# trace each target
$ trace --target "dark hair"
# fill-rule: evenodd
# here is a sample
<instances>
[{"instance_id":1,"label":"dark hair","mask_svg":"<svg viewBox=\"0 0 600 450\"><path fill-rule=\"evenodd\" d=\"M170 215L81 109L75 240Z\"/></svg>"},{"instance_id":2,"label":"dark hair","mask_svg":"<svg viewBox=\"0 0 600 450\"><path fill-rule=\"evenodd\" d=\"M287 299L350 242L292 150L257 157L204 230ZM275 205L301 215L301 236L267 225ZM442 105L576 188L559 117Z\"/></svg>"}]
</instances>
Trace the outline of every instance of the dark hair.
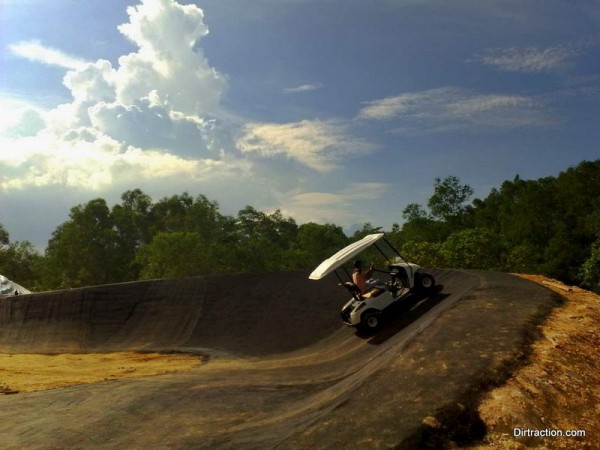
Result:
<instances>
[{"instance_id":1,"label":"dark hair","mask_svg":"<svg viewBox=\"0 0 600 450\"><path fill-rule=\"evenodd\" d=\"M354 260L353 267L355 269L361 269L363 268L363 264L361 260L356 260L355 262Z\"/></svg>"}]
</instances>

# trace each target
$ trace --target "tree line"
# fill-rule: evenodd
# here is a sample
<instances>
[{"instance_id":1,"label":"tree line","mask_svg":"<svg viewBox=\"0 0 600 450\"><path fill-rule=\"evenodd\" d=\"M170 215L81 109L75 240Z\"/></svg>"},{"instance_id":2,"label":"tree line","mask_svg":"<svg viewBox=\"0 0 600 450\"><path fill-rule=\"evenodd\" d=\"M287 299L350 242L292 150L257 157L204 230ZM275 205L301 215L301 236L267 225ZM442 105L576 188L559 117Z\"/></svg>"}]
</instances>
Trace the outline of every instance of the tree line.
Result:
<instances>
[{"instance_id":1,"label":"tree line","mask_svg":"<svg viewBox=\"0 0 600 450\"><path fill-rule=\"evenodd\" d=\"M524 181L518 176L494 189L483 199L471 200L473 190L454 176L434 179L433 192L426 205L408 204L402 212L403 225L394 224L389 231L366 223L350 237L336 224L297 223L293 218L283 216L279 210L269 215L248 205L235 216L223 214L218 204L201 195L194 198L186 193L155 201L138 188L122 194L120 203L110 207L104 199L98 198L72 208L68 219L53 232L44 254L38 253L30 242L11 242L8 232L0 224L0 273L33 290L56 289L155 278L172 278L205 274L305 269L313 269L324 259L351 242L373 232L384 231L389 239L408 259L424 266L540 273L600 292L600 160L592 162L585 161L553 177Z\"/></svg>"}]
</instances>

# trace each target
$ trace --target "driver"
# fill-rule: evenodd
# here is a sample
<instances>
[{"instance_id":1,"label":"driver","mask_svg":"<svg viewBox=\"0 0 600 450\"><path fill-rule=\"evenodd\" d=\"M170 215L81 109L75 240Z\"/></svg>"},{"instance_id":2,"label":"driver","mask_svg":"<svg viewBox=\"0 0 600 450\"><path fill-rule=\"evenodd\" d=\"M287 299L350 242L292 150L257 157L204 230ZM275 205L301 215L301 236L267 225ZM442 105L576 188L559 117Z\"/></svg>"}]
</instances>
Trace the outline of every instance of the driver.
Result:
<instances>
[{"instance_id":1,"label":"driver","mask_svg":"<svg viewBox=\"0 0 600 450\"><path fill-rule=\"evenodd\" d=\"M361 260L356 260L353 265L352 279L355 285L358 286L363 296L370 296L369 290L367 287L366 282L372 275L374 270L372 262L367 270L363 272L363 264Z\"/></svg>"}]
</instances>

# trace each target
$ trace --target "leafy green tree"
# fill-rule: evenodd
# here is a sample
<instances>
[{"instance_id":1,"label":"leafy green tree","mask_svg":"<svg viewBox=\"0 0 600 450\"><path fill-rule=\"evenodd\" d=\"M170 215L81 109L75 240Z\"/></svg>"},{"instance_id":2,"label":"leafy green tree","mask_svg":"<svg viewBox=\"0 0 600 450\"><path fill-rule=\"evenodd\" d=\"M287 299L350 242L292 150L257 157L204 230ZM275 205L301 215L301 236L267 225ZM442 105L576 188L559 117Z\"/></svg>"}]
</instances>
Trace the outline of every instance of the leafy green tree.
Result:
<instances>
[{"instance_id":1,"label":"leafy green tree","mask_svg":"<svg viewBox=\"0 0 600 450\"><path fill-rule=\"evenodd\" d=\"M370 234L378 233L382 233L382 227L374 227L371 222L365 222L362 227L354 232L351 239L353 241L357 241L361 239Z\"/></svg>"},{"instance_id":2,"label":"leafy green tree","mask_svg":"<svg viewBox=\"0 0 600 450\"><path fill-rule=\"evenodd\" d=\"M288 252L286 252L283 263L283 268L288 269L313 269L322 261L347 245L348 240L341 227L331 224L322 225L310 222L299 226L296 238L292 243Z\"/></svg>"},{"instance_id":3,"label":"leafy green tree","mask_svg":"<svg viewBox=\"0 0 600 450\"><path fill-rule=\"evenodd\" d=\"M152 238L151 228L154 220L153 205L152 198L139 189L135 189L124 192L121 196L122 203L114 206L111 211L112 218L122 242L135 248L150 242Z\"/></svg>"},{"instance_id":4,"label":"leafy green tree","mask_svg":"<svg viewBox=\"0 0 600 450\"><path fill-rule=\"evenodd\" d=\"M113 206L111 213L111 217L114 224L119 251L117 264L118 264L122 280L128 280L137 279L139 274L140 268L135 259L137 251L144 245L148 244L152 238L151 228L154 221L154 215L152 209L153 203L151 198L139 189L135 189L124 192L121 197L122 203Z\"/></svg>"},{"instance_id":5,"label":"leafy green tree","mask_svg":"<svg viewBox=\"0 0 600 450\"><path fill-rule=\"evenodd\" d=\"M2 224L0 224L0 245L7 245L9 242L9 234L8 232Z\"/></svg>"},{"instance_id":6,"label":"leafy green tree","mask_svg":"<svg viewBox=\"0 0 600 450\"><path fill-rule=\"evenodd\" d=\"M194 199L186 191L182 194L164 198L153 205L152 210L152 219L151 234L154 235L160 232L183 231L188 230L187 224L188 218L188 212L194 203Z\"/></svg>"},{"instance_id":7,"label":"leafy green tree","mask_svg":"<svg viewBox=\"0 0 600 450\"><path fill-rule=\"evenodd\" d=\"M407 261L416 263L424 267L443 267L447 266L443 249L443 244L438 242L416 241L407 241L402 246L396 248L401 248L401 253Z\"/></svg>"},{"instance_id":8,"label":"leafy green tree","mask_svg":"<svg viewBox=\"0 0 600 450\"><path fill-rule=\"evenodd\" d=\"M132 264L144 278L153 277L175 276L174 273L184 273L188 275L198 275L217 272L235 271L240 269L235 260L235 248L236 240L234 219L220 213L218 203L212 202L202 195L193 198L187 193L164 198L154 205L148 198L134 191L135 205L125 209L134 236L138 236L136 247L136 255ZM182 253L193 259L197 255L202 257L202 264L194 262L185 270L176 268L167 270L166 261L174 257L165 244L172 243L176 249L183 242L188 243L190 250ZM154 265L150 268L144 265L150 263Z\"/></svg>"},{"instance_id":9,"label":"leafy green tree","mask_svg":"<svg viewBox=\"0 0 600 450\"><path fill-rule=\"evenodd\" d=\"M508 247L506 264L509 270L541 273L555 277L567 282L580 282L581 273L579 269L590 255L590 248L596 237L600 222L600 161L590 162L585 161L574 167L570 168L556 177L547 177L536 180L523 180L517 175L513 181L505 181L499 189L493 189L486 199L474 201L472 219L474 226L488 228L505 236Z\"/></svg>"},{"instance_id":10,"label":"leafy green tree","mask_svg":"<svg viewBox=\"0 0 600 450\"><path fill-rule=\"evenodd\" d=\"M429 213L419 204L411 203L404 208L402 215L405 221L400 232L401 237L403 242L443 242L452 233L466 227L473 208L465 204L474 192L470 186L460 184L459 177L449 176L443 180L437 177L434 183L434 191L428 201Z\"/></svg>"},{"instance_id":11,"label":"leafy green tree","mask_svg":"<svg viewBox=\"0 0 600 450\"><path fill-rule=\"evenodd\" d=\"M542 257L537 249L531 244L527 242L523 242L517 245L508 243L505 255L506 261L505 266L505 270L518 273L539 273L539 268L543 261Z\"/></svg>"},{"instance_id":12,"label":"leafy green tree","mask_svg":"<svg viewBox=\"0 0 600 450\"><path fill-rule=\"evenodd\" d=\"M583 286L600 294L600 237L591 245L591 253L581 267L579 276L580 275Z\"/></svg>"},{"instance_id":13,"label":"leafy green tree","mask_svg":"<svg viewBox=\"0 0 600 450\"><path fill-rule=\"evenodd\" d=\"M417 217L403 224L401 232L400 231L401 240L405 242L443 242L452 231L452 230L446 223L427 217Z\"/></svg>"},{"instance_id":14,"label":"leafy green tree","mask_svg":"<svg viewBox=\"0 0 600 450\"><path fill-rule=\"evenodd\" d=\"M54 232L46 250L46 275L51 278L50 283L56 287L70 287L109 283L122 280L121 269L119 262L119 243L110 211L104 199L95 199L84 205L79 205L71 209L70 220L59 226Z\"/></svg>"},{"instance_id":15,"label":"leafy green tree","mask_svg":"<svg viewBox=\"0 0 600 450\"><path fill-rule=\"evenodd\" d=\"M30 242L24 241L8 242L8 232L6 244L0 246L0 274L1 274L31 290L37 290L40 286L39 282L40 266L43 258Z\"/></svg>"},{"instance_id":16,"label":"leafy green tree","mask_svg":"<svg viewBox=\"0 0 600 450\"><path fill-rule=\"evenodd\" d=\"M433 195L428 199L428 206L433 217L446 222L457 219L467 211L466 203L473 194L473 189L468 185L462 185L459 178L455 176L449 176L442 180L438 177L435 178Z\"/></svg>"},{"instance_id":17,"label":"leafy green tree","mask_svg":"<svg viewBox=\"0 0 600 450\"><path fill-rule=\"evenodd\" d=\"M420 219L424 219L428 217L427 213L421 205L416 203L411 203L406 206L402 212L403 219L406 221L411 221Z\"/></svg>"},{"instance_id":18,"label":"leafy green tree","mask_svg":"<svg viewBox=\"0 0 600 450\"><path fill-rule=\"evenodd\" d=\"M292 218L284 218L280 210L268 215L250 206L247 206L239 212L236 223L236 250L240 268L244 271L268 271L281 269L285 264L287 252L295 239L298 232L298 226Z\"/></svg>"},{"instance_id":19,"label":"leafy green tree","mask_svg":"<svg viewBox=\"0 0 600 450\"><path fill-rule=\"evenodd\" d=\"M151 243L143 247L138 254L137 258L142 268L140 274L140 279L169 278L175 278L213 273L214 269L211 265L211 256L203 244L203 240L199 233L182 231L174 231L170 232L161 232L155 235Z\"/></svg>"},{"instance_id":20,"label":"leafy green tree","mask_svg":"<svg viewBox=\"0 0 600 450\"><path fill-rule=\"evenodd\" d=\"M505 264L505 256L506 246L502 237L488 229L482 228L475 228L458 231L452 234L444 243L441 250L448 265L455 268L474 269L503 270Z\"/></svg>"}]
</instances>

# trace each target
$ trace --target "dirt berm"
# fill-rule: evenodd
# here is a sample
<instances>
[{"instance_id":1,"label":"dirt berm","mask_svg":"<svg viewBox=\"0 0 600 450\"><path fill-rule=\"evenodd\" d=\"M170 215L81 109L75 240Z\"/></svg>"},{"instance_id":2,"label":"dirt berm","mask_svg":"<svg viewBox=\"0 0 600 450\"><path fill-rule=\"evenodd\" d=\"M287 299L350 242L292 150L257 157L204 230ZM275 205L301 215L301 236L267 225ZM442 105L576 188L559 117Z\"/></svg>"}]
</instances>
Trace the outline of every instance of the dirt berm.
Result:
<instances>
[{"instance_id":1,"label":"dirt berm","mask_svg":"<svg viewBox=\"0 0 600 450\"><path fill-rule=\"evenodd\" d=\"M437 448L442 446L471 444L486 435L476 408L486 391L504 382L513 370L525 360L539 324L562 298L543 287L507 274L471 271L433 270L439 289L428 297L411 297L388 315L388 322L376 336L364 337L342 324L338 313L347 296L333 276L317 282L308 280L306 272L218 276L128 283L29 295L0 301L0 351L6 353L85 353L129 350L194 353L204 355L204 364L186 371L151 377L93 383L0 397L0 448L291 448Z\"/></svg>"}]
</instances>

